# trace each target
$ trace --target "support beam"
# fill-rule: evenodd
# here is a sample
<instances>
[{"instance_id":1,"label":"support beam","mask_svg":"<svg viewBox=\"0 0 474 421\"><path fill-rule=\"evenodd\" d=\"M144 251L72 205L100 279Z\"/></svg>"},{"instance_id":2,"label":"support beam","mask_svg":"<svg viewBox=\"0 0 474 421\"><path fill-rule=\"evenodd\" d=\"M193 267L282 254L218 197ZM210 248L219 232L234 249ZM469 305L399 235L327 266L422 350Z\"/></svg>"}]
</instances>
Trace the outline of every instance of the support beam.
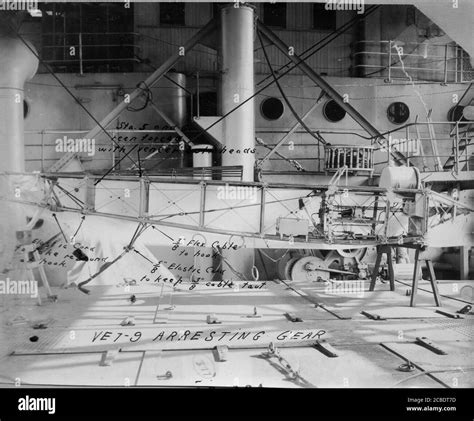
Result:
<instances>
[{"instance_id":1,"label":"support beam","mask_svg":"<svg viewBox=\"0 0 474 421\"><path fill-rule=\"evenodd\" d=\"M173 129L183 140L188 146L194 146L194 144L174 122L171 118L170 118L164 113L151 101L151 106L156 113L166 122L166 124L173 128ZM158 149L151 153L141 160L142 162L146 161L150 159L154 156L160 153ZM134 164L127 169L129 170L134 170L138 169L138 164ZM169 142L169 144L174 143L174 139Z\"/></svg>"},{"instance_id":2,"label":"support beam","mask_svg":"<svg viewBox=\"0 0 474 421\"><path fill-rule=\"evenodd\" d=\"M420 254L420 248L416 248L415 252L414 263L414 267L413 278L411 295L410 302L410 307L414 307L416 305L416 301L418 286L420 275L421 263L419 258Z\"/></svg>"},{"instance_id":3,"label":"support beam","mask_svg":"<svg viewBox=\"0 0 474 421\"><path fill-rule=\"evenodd\" d=\"M129 96L130 102L123 101L118 105L106 116L100 121L100 125L97 125L83 136L90 139L94 138L101 132L102 128L105 128L127 108L136 99L142 95L144 86L150 88L161 78L184 56L182 53L186 54L197 44L217 28L217 20L213 19L198 32L180 48L177 47L177 51L157 69L143 82L141 83L139 88L135 89ZM66 154L51 167L49 171L53 172L57 172L66 164L76 156L75 152Z\"/></svg>"},{"instance_id":4,"label":"support beam","mask_svg":"<svg viewBox=\"0 0 474 421\"><path fill-rule=\"evenodd\" d=\"M284 144L287 139L299 128L301 124L297 121L295 125L292 127L288 133L284 135L282 139L258 162L257 167L258 168L262 167L266 160L268 160L272 154L274 154L281 145ZM323 96L321 96L317 101L301 118L302 122L322 103Z\"/></svg>"},{"instance_id":5,"label":"support beam","mask_svg":"<svg viewBox=\"0 0 474 421\"><path fill-rule=\"evenodd\" d=\"M258 30L284 54L290 58L300 69L345 111L365 130L377 141L384 139L383 135L363 116L351 105L347 102L345 102L342 96L325 80L318 74L302 59L296 54L290 55L288 54L289 48L283 41L266 26L261 21L257 21ZM392 155L396 160L405 162L406 158L398 152L392 150Z\"/></svg>"},{"instance_id":6,"label":"support beam","mask_svg":"<svg viewBox=\"0 0 474 421\"><path fill-rule=\"evenodd\" d=\"M460 272L460 279L463 280L468 280L469 278L469 253L470 247L466 245L460 247L460 252L459 256L460 260L459 262Z\"/></svg>"},{"instance_id":7,"label":"support beam","mask_svg":"<svg viewBox=\"0 0 474 421\"><path fill-rule=\"evenodd\" d=\"M140 187L140 191L139 212L139 217L143 218L144 217L148 217L149 207L149 193L150 181L142 177L140 177L139 183Z\"/></svg>"},{"instance_id":8,"label":"support beam","mask_svg":"<svg viewBox=\"0 0 474 421\"><path fill-rule=\"evenodd\" d=\"M194 146L194 144L175 123L175 122L164 113L163 113L152 101L151 106L156 113L171 127L175 130L175 131L183 140L188 146Z\"/></svg>"},{"instance_id":9,"label":"support beam","mask_svg":"<svg viewBox=\"0 0 474 421\"><path fill-rule=\"evenodd\" d=\"M85 210L90 212L94 212L95 210L95 202L96 190L95 179L87 176L84 179L85 188L84 207Z\"/></svg>"},{"instance_id":10,"label":"support beam","mask_svg":"<svg viewBox=\"0 0 474 421\"><path fill-rule=\"evenodd\" d=\"M390 291L395 291L395 286L394 271L392 257L392 247L389 245L382 244L377 246L377 252L375 265L372 274L371 282L369 287L369 291L374 291L377 278L383 254L386 254L390 287Z\"/></svg>"},{"instance_id":11,"label":"support beam","mask_svg":"<svg viewBox=\"0 0 474 421\"><path fill-rule=\"evenodd\" d=\"M327 82L308 65L296 54L290 55L288 54L289 48L278 36L260 21L257 22L258 28L280 51L287 56L314 82L343 109L362 127L372 136L375 138L383 138L383 135L364 117L353 107L348 103L344 101L342 96Z\"/></svg>"}]
</instances>

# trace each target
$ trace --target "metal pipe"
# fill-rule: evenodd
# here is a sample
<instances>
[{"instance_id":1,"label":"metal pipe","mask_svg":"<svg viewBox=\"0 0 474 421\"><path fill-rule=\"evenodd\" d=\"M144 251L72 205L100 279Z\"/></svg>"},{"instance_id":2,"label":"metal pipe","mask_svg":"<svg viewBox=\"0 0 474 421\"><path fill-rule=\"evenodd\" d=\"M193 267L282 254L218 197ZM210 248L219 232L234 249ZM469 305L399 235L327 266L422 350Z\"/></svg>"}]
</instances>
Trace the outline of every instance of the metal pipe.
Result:
<instances>
[{"instance_id":1,"label":"metal pipe","mask_svg":"<svg viewBox=\"0 0 474 421\"><path fill-rule=\"evenodd\" d=\"M41 134L41 171L44 172L44 145L45 147L44 140L44 131L42 131Z\"/></svg>"},{"instance_id":2,"label":"metal pipe","mask_svg":"<svg viewBox=\"0 0 474 421\"><path fill-rule=\"evenodd\" d=\"M83 75L83 59L82 42L82 33L79 33L79 59L80 71L80 75Z\"/></svg>"},{"instance_id":3,"label":"metal pipe","mask_svg":"<svg viewBox=\"0 0 474 421\"><path fill-rule=\"evenodd\" d=\"M459 122L460 121L456 122L456 134L454 138L455 146L455 164L456 174L459 175Z\"/></svg>"},{"instance_id":4,"label":"metal pipe","mask_svg":"<svg viewBox=\"0 0 474 421\"><path fill-rule=\"evenodd\" d=\"M458 47L456 44L455 49L455 83L459 82L458 81Z\"/></svg>"},{"instance_id":5,"label":"metal pipe","mask_svg":"<svg viewBox=\"0 0 474 421\"><path fill-rule=\"evenodd\" d=\"M200 102L199 104L200 98L200 84L199 75L199 71L197 71L196 74L196 89L197 101L196 105L197 109L197 116L199 119L200 115Z\"/></svg>"},{"instance_id":6,"label":"metal pipe","mask_svg":"<svg viewBox=\"0 0 474 421\"><path fill-rule=\"evenodd\" d=\"M114 142L111 141L112 157L112 167L115 168L115 162L116 164L115 157L115 147ZM114 129L113 131L111 131L112 138L114 138L116 135L116 133Z\"/></svg>"},{"instance_id":7,"label":"metal pipe","mask_svg":"<svg viewBox=\"0 0 474 421\"><path fill-rule=\"evenodd\" d=\"M444 81L445 85L447 83L448 67L448 57L447 59L448 53L448 44L445 45L444 63Z\"/></svg>"},{"instance_id":8,"label":"metal pipe","mask_svg":"<svg viewBox=\"0 0 474 421\"><path fill-rule=\"evenodd\" d=\"M24 84L34 76L38 68L38 60L29 48L34 48L30 43L26 46L20 39L9 31L4 25L3 19L9 20L8 16L3 18L0 26L0 171L19 173L25 171L24 107ZM5 273L5 269L12 269L11 264L14 258L14 252L17 241L15 231L25 229L27 210L24 206L7 202L0 205L0 272ZM17 197L22 198L22 191L23 181L16 184L17 176L7 177L0 177L0 197ZM25 276L14 269L8 276Z\"/></svg>"},{"instance_id":9,"label":"metal pipe","mask_svg":"<svg viewBox=\"0 0 474 421\"><path fill-rule=\"evenodd\" d=\"M205 224L205 214L204 210L206 205L206 187L207 185L205 181L202 181L201 184L200 206L199 217L199 226L204 228Z\"/></svg>"},{"instance_id":10,"label":"metal pipe","mask_svg":"<svg viewBox=\"0 0 474 421\"><path fill-rule=\"evenodd\" d=\"M194 145L188 137L182 131L175 123L175 122L164 113L153 103L151 103L151 106L156 113L170 126L174 128L169 132L174 132L178 134L183 140L185 142L190 146Z\"/></svg>"},{"instance_id":11,"label":"metal pipe","mask_svg":"<svg viewBox=\"0 0 474 421\"><path fill-rule=\"evenodd\" d=\"M220 94L220 108L221 115L225 115L234 109L239 104L254 96L254 11L252 7L240 5L236 7L232 5L221 8L221 38L220 47L222 76ZM223 136L222 143L229 149L241 149L241 154L235 154L223 153L222 158L222 165L243 165L243 181L254 181L255 153L244 153L245 148L251 150L255 147L255 122L254 99L252 99L227 116L223 124Z\"/></svg>"},{"instance_id":12,"label":"metal pipe","mask_svg":"<svg viewBox=\"0 0 474 421\"><path fill-rule=\"evenodd\" d=\"M390 39L389 44L388 61L388 82L391 83L391 69L392 51L392 42Z\"/></svg>"},{"instance_id":13,"label":"metal pipe","mask_svg":"<svg viewBox=\"0 0 474 421\"><path fill-rule=\"evenodd\" d=\"M217 21L213 19L199 31L189 40L174 54L149 76L141 85L151 88L156 82L166 74L175 63L183 57L182 52L185 54L195 46L200 41L217 28ZM143 88L136 88L129 96L129 102L122 101L106 116L100 121L100 125L97 125L89 131L84 137L90 139L94 138L102 131L102 127L105 128L116 118L136 99L143 94ZM74 153L67 153L51 167L49 171L58 171L77 154Z\"/></svg>"},{"instance_id":14,"label":"metal pipe","mask_svg":"<svg viewBox=\"0 0 474 421\"><path fill-rule=\"evenodd\" d=\"M38 68L38 60L19 38L6 34L0 35L0 87L1 91L0 100L0 167L2 171L21 172L25 171L24 130L24 84L34 76Z\"/></svg>"},{"instance_id":15,"label":"metal pipe","mask_svg":"<svg viewBox=\"0 0 474 421\"><path fill-rule=\"evenodd\" d=\"M264 235L265 221L265 214L266 194L266 188L262 186L261 190L260 205L260 214L259 233L260 235Z\"/></svg>"}]
</instances>

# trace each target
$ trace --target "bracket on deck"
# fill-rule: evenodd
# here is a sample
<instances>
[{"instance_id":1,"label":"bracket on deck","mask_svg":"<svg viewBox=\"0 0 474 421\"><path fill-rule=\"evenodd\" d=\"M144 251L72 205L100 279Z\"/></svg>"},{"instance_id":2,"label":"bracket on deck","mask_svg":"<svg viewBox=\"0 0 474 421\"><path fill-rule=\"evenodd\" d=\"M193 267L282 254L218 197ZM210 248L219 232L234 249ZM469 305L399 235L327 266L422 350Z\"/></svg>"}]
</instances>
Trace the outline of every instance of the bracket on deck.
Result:
<instances>
[{"instance_id":1,"label":"bracket on deck","mask_svg":"<svg viewBox=\"0 0 474 421\"><path fill-rule=\"evenodd\" d=\"M365 316L370 319L375 320L387 320L381 316L377 314L364 311L361 311L361 314Z\"/></svg>"},{"instance_id":2,"label":"bracket on deck","mask_svg":"<svg viewBox=\"0 0 474 421\"><path fill-rule=\"evenodd\" d=\"M339 356L336 350L328 343L324 341L317 341L314 346L315 350L316 349L325 355L331 358L334 358Z\"/></svg>"},{"instance_id":3,"label":"bracket on deck","mask_svg":"<svg viewBox=\"0 0 474 421\"><path fill-rule=\"evenodd\" d=\"M447 355L447 353L440 348L426 337L417 337L416 339L416 343L426 348L439 355Z\"/></svg>"}]
</instances>

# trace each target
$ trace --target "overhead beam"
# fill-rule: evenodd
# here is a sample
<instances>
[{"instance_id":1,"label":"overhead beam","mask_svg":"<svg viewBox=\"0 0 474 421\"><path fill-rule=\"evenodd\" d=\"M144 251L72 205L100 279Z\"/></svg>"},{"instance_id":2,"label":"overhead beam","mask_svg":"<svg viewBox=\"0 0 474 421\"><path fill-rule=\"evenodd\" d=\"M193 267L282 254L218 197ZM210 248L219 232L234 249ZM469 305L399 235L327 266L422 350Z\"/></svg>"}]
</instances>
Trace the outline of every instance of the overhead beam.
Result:
<instances>
[{"instance_id":1,"label":"overhead beam","mask_svg":"<svg viewBox=\"0 0 474 421\"><path fill-rule=\"evenodd\" d=\"M176 53L171 56L146 79L141 85L130 94L128 102L123 101L118 105L100 121L100 125L94 127L83 137L90 139L94 138L123 112L136 99L143 94L143 87L151 88L162 77L182 58L197 44L204 38L212 33L217 27L217 19L213 19L207 24L185 43L177 49ZM57 172L65 165L76 156L76 153L67 153L48 170L51 172Z\"/></svg>"},{"instance_id":2,"label":"overhead beam","mask_svg":"<svg viewBox=\"0 0 474 421\"><path fill-rule=\"evenodd\" d=\"M194 146L194 144L185 134L175 123L171 118L170 118L162 111L152 102L151 101L151 106L156 113L177 133L188 146Z\"/></svg>"},{"instance_id":3,"label":"overhead beam","mask_svg":"<svg viewBox=\"0 0 474 421\"><path fill-rule=\"evenodd\" d=\"M290 50L288 45L287 45L272 31L259 20L257 24L260 31L281 51L286 55L314 82L358 123L363 128L372 136L375 138L383 138L382 134L363 116L353 107L349 103L344 101L343 97L325 80L318 74L303 60L296 54L287 54Z\"/></svg>"},{"instance_id":4,"label":"overhead beam","mask_svg":"<svg viewBox=\"0 0 474 421\"><path fill-rule=\"evenodd\" d=\"M193 146L194 144L174 122L171 118L170 118L164 113L155 105L151 100L150 105L157 114L175 131L188 146ZM150 159L154 156L160 153L159 148L141 160L142 162ZM126 170L134 170L138 169L138 164L134 164ZM173 143L175 138L168 143L169 144Z\"/></svg>"}]
</instances>

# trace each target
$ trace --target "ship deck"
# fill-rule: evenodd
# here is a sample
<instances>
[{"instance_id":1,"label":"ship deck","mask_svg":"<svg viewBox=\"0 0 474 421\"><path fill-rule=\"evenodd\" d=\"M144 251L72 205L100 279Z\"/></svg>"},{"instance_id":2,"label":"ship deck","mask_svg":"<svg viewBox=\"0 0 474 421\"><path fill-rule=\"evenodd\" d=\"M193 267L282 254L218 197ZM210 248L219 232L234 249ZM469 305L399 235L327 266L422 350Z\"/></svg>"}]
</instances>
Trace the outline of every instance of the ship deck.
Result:
<instances>
[{"instance_id":1,"label":"ship deck","mask_svg":"<svg viewBox=\"0 0 474 421\"><path fill-rule=\"evenodd\" d=\"M396 291L390 292L387 284L377 283L375 292L368 292L368 281L363 282L362 290L345 294L329 291L322 282L268 281L262 289L202 287L190 291L185 285L180 291L159 285L119 286L91 286L89 296L73 288L53 290L59 296L56 302L47 301L42 290L43 304L39 307L33 297L3 295L0 302L3 338L0 342L0 382L3 387L24 386L196 386L331 387L426 388L474 387L474 363L472 359L473 315L451 318L437 312L428 281L420 281L417 307L409 307L409 281L396 281ZM464 285L472 285L472 281L438 281L444 311L455 312L469 303L460 293ZM441 355L418 343L416 337L425 337L446 354ZM316 345L315 338L324 346L329 344L336 357L327 355ZM409 360L414 366L412 371L400 371L398 367ZM268 354L268 338L272 338L278 354ZM379 321L362 315L362 311L381 316ZM208 314L221 323L207 324ZM120 325L127 317L134 325ZM226 338L218 340L222 332L228 332ZM301 318L296 323L292 317Z\"/></svg>"}]
</instances>

